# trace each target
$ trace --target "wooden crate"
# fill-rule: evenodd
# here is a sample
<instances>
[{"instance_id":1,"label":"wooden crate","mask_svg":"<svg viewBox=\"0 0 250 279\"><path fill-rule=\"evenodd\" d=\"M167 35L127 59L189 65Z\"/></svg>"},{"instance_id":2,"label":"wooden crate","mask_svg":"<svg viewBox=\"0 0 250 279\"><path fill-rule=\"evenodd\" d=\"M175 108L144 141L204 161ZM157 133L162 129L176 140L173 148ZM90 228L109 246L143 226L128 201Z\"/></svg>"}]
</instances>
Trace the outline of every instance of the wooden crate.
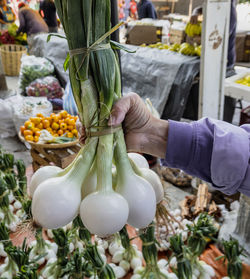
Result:
<instances>
[{"instance_id":1,"label":"wooden crate","mask_svg":"<svg viewBox=\"0 0 250 279\"><path fill-rule=\"evenodd\" d=\"M31 155L33 160L32 164L34 172L35 171L42 166L53 165L63 168L67 167L74 159L81 148L80 144L78 143L72 146L62 147L54 148L45 147L41 145L35 145L33 144L31 148Z\"/></svg>"}]
</instances>

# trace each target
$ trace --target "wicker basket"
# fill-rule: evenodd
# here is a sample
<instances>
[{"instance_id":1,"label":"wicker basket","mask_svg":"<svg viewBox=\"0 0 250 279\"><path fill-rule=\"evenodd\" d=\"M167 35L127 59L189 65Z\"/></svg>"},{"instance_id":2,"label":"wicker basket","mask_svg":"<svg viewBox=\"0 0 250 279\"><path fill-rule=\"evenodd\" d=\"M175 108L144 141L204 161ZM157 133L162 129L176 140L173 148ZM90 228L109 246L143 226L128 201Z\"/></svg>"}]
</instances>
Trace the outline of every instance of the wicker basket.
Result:
<instances>
[{"instance_id":1,"label":"wicker basket","mask_svg":"<svg viewBox=\"0 0 250 279\"><path fill-rule=\"evenodd\" d=\"M1 50L1 54L2 62L4 70L5 75L12 76L18 76L20 71L21 59L22 55L26 53L27 51L26 47L19 45L14 45L8 44L10 45L2 45L0 49Z\"/></svg>"}]
</instances>

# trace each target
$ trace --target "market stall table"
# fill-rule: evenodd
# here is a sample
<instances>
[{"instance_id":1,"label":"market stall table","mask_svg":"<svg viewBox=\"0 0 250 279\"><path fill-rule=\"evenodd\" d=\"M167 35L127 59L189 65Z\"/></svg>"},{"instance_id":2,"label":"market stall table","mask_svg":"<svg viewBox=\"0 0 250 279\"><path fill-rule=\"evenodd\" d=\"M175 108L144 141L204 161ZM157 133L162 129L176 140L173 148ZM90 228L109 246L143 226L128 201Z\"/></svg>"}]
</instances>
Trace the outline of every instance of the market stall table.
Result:
<instances>
[{"instance_id":1,"label":"market stall table","mask_svg":"<svg viewBox=\"0 0 250 279\"><path fill-rule=\"evenodd\" d=\"M245 77L250 75L250 70L247 68L243 69L239 68L238 70L237 68L237 74L233 76L226 79L225 84L225 96L230 96L230 97L250 102L250 87L242 84L237 83L237 81Z\"/></svg>"}]
</instances>

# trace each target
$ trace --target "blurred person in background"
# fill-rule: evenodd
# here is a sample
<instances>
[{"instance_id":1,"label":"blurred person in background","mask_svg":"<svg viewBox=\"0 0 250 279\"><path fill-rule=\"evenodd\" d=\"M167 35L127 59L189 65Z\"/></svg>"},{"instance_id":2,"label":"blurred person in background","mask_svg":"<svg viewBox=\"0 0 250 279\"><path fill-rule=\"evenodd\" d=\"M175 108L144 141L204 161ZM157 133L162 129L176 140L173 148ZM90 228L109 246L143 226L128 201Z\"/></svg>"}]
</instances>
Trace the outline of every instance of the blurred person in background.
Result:
<instances>
[{"instance_id":1,"label":"blurred person in background","mask_svg":"<svg viewBox=\"0 0 250 279\"><path fill-rule=\"evenodd\" d=\"M16 33L24 32L22 33L27 33L28 37L29 36L40 33L48 33L49 29L46 23L37 11L33 10L32 9L28 7L28 5L22 2L18 5L19 12L18 13L19 22L20 22L19 28Z\"/></svg>"},{"instance_id":2,"label":"blurred person in background","mask_svg":"<svg viewBox=\"0 0 250 279\"><path fill-rule=\"evenodd\" d=\"M137 19L137 4L135 0L131 0L130 3L130 10L129 8L130 13L130 17L135 20Z\"/></svg>"},{"instance_id":3,"label":"blurred person in background","mask_svg":"<svg viewBox=\"0 0 250 279\"><path fill-rule=\"evenodd\" d=\"M32 54L32 47L33 43L34 35L41 33L48 33L49 29L46 23L38 12L28 7L28 5L22 2L17 6L19 10L18 15L20 24L18 30L17 29L17 34L23 32L23 33L27 33L27 40L29 48L29 53Z\"/></svg>"},{"instance_id":4,"label":"blurred person in background","mask_svg":"<svg viewBox=\"0 0 250 279\"><path fill-rule=\"evenodd\" d=\"M154 6L152 2L148 0L140 0L138 4L137 5L138 17L139 19L148 18L157 19L157 14Z\"/></svg>"},{"instance_id":5,"label":"blurred person in background","mask_svg":"<svg viewBox=\"0 0 250 279\"><path fill-rule=\"evenodd\" d=\"M0 29L3 30L8 29L8 25L15 22L16 18L16 16L14 12L11 7L7 5L6 0L0 0Z\"/></svg>"},{"instance_id":6,"label":"blurred person in background","mask_svg":"<svg viewBox=\"0 0 250 279\"><path fill-rule=\"evenodd\" d=\"M49 32L52 33L57 33L58 31L58 25L56 13L56 6L55 8L54 0L44 0L40 2L39 12L47 24L49 29Z\"/></svg>"},{"instance_id":7,"label":"blurred person in background","mask_svg":"<svg viewBox=\"0 0 250 279\"><path fill-rule=\"evenodd\" d=\"M227 58L227 66L226 77L234 76L235 72L234 68L236 59L236 45L235 47L236 39L237 15L236 8L237 0L231 0L230 22L229 31L228 53ZM224 107L224 111L223 120L227 122L232 123L235 107L236 103L236 99L233 98L228 96L225 96ZM190 19L190 23L193 24L197 24L199 15L202 15L202 7L200 6L193 10L192 15Z\"/></svg>"},{"instance_id":8,"label":"blurred person in background","mask_svg":"<svg viewBox=\"0 0 250 279\"><path fill-rule=\"evenodd\" d=\"M119 20L121 21L125 19L125 10L124 12L125 6L125 2L124 0L120 0L118 1L119 13Z\"/></svg>"}]
</instances>

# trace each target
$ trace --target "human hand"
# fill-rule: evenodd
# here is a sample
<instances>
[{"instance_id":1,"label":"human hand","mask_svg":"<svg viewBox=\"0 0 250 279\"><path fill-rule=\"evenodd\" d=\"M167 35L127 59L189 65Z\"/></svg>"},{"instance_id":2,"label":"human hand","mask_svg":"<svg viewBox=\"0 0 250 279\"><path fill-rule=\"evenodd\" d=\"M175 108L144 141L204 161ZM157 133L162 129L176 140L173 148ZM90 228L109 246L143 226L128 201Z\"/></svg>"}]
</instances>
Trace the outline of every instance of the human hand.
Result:
<instances>
[{"instance_id":1,"label":"human hand","mask_svg":"<svg viewBox=\"0 0 250 279\"><path fill-rule=\"evenodd\" d=\"M79 141L81 144L85 144L86 136L85 132L85 128L82 124L79 119L79 118L78 116L76 123L76 128L78 132L79 137Z\"/></svg>"},{"instance_id":2,"label":"human hand","mask_svg":"<svg viewBox=\"0 0 250 279\"><path fill-rule=\"evenodd\" d=\"M198 22L198 15L192 15L190 19L190 23L193 24L197 24Z\"/></svg>"},{"instance_id":3,"label":"human hand","mask_svg":"<svg viewBox=\"0 0 250 279\"><path fill-rule=\"evenodd\" d=\"M135 93L129 93L115 103L112 109L111 115L108 124L110 126L118 126L121 124L123 125L123 129L128 152L137 152L149 154L161 158L165 158L167 144L168 126L168 121L159 119L153 116L146 106L141 98ZM84 143L86 139L85 133L85 129L80 122L76 122L76 126L80 135L80 142Z\"/></svg>"},{"instance_id":4,"label":"human hand","mask_svg":"<svg viewBox=\"0 0 250 279\"><path fill-rule=\"evenodd\" d=\"M117 126L123 123L123 129L128 152L139 152L149 154L161 158L165 158L167 144L168 126L168 121L162 120L157 118L152 115L146 106L141 98L135 93L129 93L115 103L112 109L111 115L109 120L108 125L113 126Z\"/></svg>"}]
</instances>

